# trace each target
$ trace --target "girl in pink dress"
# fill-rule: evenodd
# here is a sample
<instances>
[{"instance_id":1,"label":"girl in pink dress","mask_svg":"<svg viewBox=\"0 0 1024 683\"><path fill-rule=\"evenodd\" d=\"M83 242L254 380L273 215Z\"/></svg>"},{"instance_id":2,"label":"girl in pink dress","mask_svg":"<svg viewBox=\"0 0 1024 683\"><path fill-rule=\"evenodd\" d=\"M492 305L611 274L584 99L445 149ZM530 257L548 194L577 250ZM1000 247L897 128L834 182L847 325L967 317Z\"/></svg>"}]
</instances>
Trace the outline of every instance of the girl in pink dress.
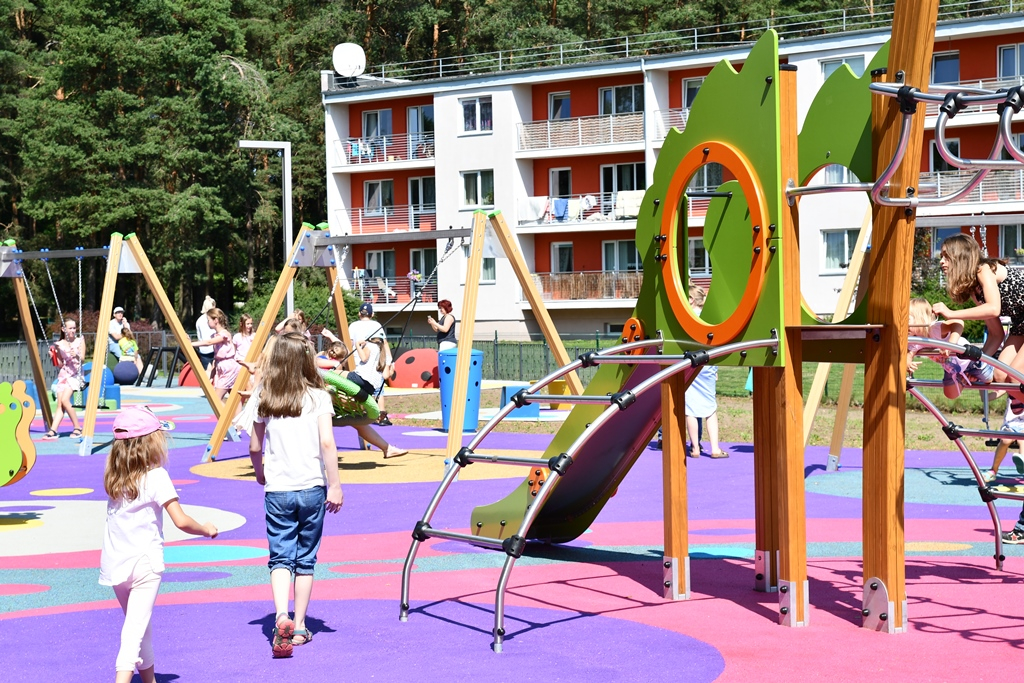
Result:
<instances>
[{"instance_id":1,"label":"girl in pink dress","mask_svg":"<svg viewBox=\"0 0 1024 683\"><path fill-rule=\"evenodd\" d=\"M218 396L222 400L232 387L239 371L240 367L236 359L236 349L229 330L227 317L220 308L212 308L206 314L210 325L214 332L214 336L209 339L192 341L193 346L214 346L214 367L213 384Z\"/></svg>"},{"instance_id":2,"label":"girl in pink dress","mask_svg":"<svg viewBox=\"0 0 1024 683\"><path fill-rule=\"evenodd\" d=\"M59 437L57 431L65 413L70 417L73 427L72 438L80 438L82 434L75 409L72 405L72 396L75 391L79 391L85 386L82 374L82 364L86 351L84 340L77 336L77 321L70 317L65 320L60 341L50 348L55 352L53 356L60 367L57 378L56 393L59 410L42 440L55 440Z\"/></svg>"},{"instance_id":3,"label":"girl in pink dress","mask_svg":"<svg viewBox=\"0 0 1024 683\"><path fill-rule=\"evenodd\" d=\"M254 326L252 316L243 313L240 319L239 330L232 339L236 349L236 361L244 361L254 338Z\"/></svg>"}]
</instances>

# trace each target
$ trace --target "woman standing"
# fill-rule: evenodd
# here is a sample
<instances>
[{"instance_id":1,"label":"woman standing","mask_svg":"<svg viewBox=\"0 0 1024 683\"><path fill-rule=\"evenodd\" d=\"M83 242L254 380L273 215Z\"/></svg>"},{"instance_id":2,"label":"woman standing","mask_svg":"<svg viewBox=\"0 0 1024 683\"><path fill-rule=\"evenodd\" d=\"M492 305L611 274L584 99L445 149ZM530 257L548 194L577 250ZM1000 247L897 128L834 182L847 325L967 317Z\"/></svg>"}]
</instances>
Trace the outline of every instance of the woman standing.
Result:
<instances>
[{"instance_id":1,"label":"woman standing","mask_svg":"<svg viewBox=\"0 0 1024 683\"><path fill-rule=\"evenodd\" d=\"M57 378L55 391L60 411L54 418L52 424L41 440L49 441L59 439L57 431L65 413L70 417L73 427L72 438L80 438L82 434L74 407L71 402L73 393L82 390L84 383L82 375L82 364L86 351L84 339L77 337L77 321L70 317L65 320L60 339L51 349L51 354L60 368Z\"/></svg>"},{"instance_id":2,"label":"woman standing","mask_svg":"<svg viewBox=\"0 0 1024 683\"><path fill-rule=\"evenodd\" d=\"M213 384L218 393L218 397L222 400L232 387L241 365L236 360L236 350L231 338L227 317L220 308L212 308L207 313L207 319L214 336L209 339L192 341L193 346L214 346L214 369Z\"/></svg>"},{"instance_id":3,"label":"woman standing","mask_svg":"<svg viewBox=\"0 0 1024 683\"><path fill-rule=\"evenodd\" d=\"M233 336L232 341L236 350L236 360L241 361L245 360L246 356L254 338L254 331L253 320L251 316L247 314L242 314L240 320L238 332Z\"/></svg>"},{"instance_id":4,"label":"woman standing","mask_svg":"<svg viewBox=\"0 0 1024 683\"><path fill-rule=\"evenodd\" d=\"M436 321L433 317L428 316L427 320L432 329L437 333L438 351L444 351L448 349L456 348L455 325L455 319L451 312L452 310L452 305L450 301L446 299L438 302L439 317Z\"/></svg>"}]
</instances>

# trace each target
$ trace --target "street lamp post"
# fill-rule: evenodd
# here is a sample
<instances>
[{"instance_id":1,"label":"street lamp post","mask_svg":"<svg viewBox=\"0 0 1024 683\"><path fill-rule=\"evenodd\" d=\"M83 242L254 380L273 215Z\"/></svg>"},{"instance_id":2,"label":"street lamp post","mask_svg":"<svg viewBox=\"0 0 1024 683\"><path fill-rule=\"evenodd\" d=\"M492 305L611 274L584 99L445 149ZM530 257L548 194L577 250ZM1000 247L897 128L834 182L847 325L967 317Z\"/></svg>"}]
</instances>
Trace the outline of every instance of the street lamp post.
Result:
<instances>
[{"instance_id":1,"label":"street lamp post","mask_svg":"<svg viewBox=\"0 0 1024 683\"><path fill-rule=\"evenodd\" d=\"M278 149L283 150L283 187L282 208L284 228L284 248L283 253L286 265L293 242L292 211L291 146L291 142L277 141L240 140L238 144L240 148L269 149ZM294 309L294 298L293 287L290 283L288 290L286 302L286 313L290 316Z\"/></svg>"}]
</instances>

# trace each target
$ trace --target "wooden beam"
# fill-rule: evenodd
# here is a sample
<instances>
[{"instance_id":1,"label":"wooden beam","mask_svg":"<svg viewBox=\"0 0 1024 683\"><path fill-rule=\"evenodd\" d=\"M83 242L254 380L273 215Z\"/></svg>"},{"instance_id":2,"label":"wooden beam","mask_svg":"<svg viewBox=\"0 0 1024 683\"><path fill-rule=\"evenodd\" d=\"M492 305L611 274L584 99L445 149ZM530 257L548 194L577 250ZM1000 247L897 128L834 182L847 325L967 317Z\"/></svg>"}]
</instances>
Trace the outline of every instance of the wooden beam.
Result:
<instances>
[{"instance_id":1,"label":"wooden beam","mask_svg":"<svg viewBox=\"0 0 1024 683\"><path fill-rule=\"evenodd\" d=\"M112 233L98 319L99 327L95 338L91 373L83 427L83 436L79 449L79 455L87 455L91 453L95 430L95 424L104 374L105 363L108 352L106 340L102 335L104 327L111 318L123 238L120 233Z\"/></svg>"},{"instance_id":2,"label":"wooden beam","mask_svg":"<svg viewBox=\"0 0 1024 683\"><path fill-rule=\"evenodd\" d=\"M302 228L296 237L288 259L281 273L262 316L255 330L253 340L245 359L249 364L256 361L274 328L277 316L286 298L289 286L292 282L298 267L291 265L295 260L293 256L306 233L310 232L308 228ZM243 365L240 370L225 403L224 409L219 418L210 441L202 458L202 462L215 460L241 402L240 391L247 387L250 373Z\"/></svg>"},{"instance_id":3,"label":"wooden beam","mask_svg":"<svg viewBox=\"0 0 1024 683\"><path fill-rule=\"evenodd\" d=\"M870 207L865 214L850 263L836 304L833 320L837 322L846 318L857 287L865 257L871 225L872 213ZM804 407L804 445L808 444L814 421L831 367L831 363L819 363Z\"/></svg>"},{"instance_id":4,"label":"wooden beam","mask_svg":"<svg viewBox=\"0 0 1024 683\"><path fill-rule=\"evenodd\" d=\"M771 453L776 446L776 425L772 416L775 410L775 384L781 380L780 369L768 367L753 367L753 392L752 396L755 529L755 590L774 593L778 588L779 521L777 512L778 486L775 471L777 464Z\"/></svg>"},{"instance_id":5,"label":"wooden beam","mask_svg":"<svg viewBox=\"0 0 1024 683\"><path fill-rule=\"evenodd\" d=\"M687 458L685 438L685 420L684 399L687 382L686 373L678 373L661 384L662 408L663 489L664 521L664 555L663 559L664 579L664 598L673 600L690 599L690 582L688 544Z\"/></svg>"},{"instance_id":6,"label":"wooden beam","mask_svg":"<svg viewBox=\"0 0 1024 683\"><path fill-rule=\"evenodd\" d=\"M220 418L224 411L223 404L217 395L209 376L203 369L197 353L175 310L145 252L138 237L133 234L127 236L124 242L128 247L165 318L180 349L190 365L208 402L216 417Z\"/></svg>"},{"instance_id":7,"label":"wooden beam","mask_svg":"<svg viewBox=\"0 0 1024 683\"><path fill-rule=\"evenodd\" d=\"M891 632L905 631L907 626L905 571L904 518L905 379L910 287L915 226L914 212L902 208L876 205L874 210L867 310L868 322L885 325L876 341L868 339L864 385L863 508L864 577L878 579L886 590L891 608L879 625L877 614L864 616L864 622ZM888 68L883 80L926 90L929 82L939 0L895 0ZM874 96L872 122L875 178L879 176L892 160L898 143L901 118L899 103L893 98ZM918 187L926 107L918 106L904 160L889 183L889 197L905 197L907 187ZM865 585L865 605L871 587Z\"/></svg>"},{"instance_id":8,"label":"wooden beam","mask_svg":"<svg viewBox=\"0 0 1024 683\"><path fill-rule=\"evenodd\" d=\"M490 214L490 222L500 243L516 274L525 295L538 322L556 362L563 367L571 362L567 352L534 281L516 240L500 211ZM573 395L582 395L584 390L582 383L574 370L563 377Z\"/></svg>"},{"instance_id":9,"label":"wooden beam","mask_svg":"<svg viewBox=\"0 0 1024 683\"><path fill-rule=\"evenodd\" d=\"M333 294L332 306L336 321L339 336L349 352L354 351L349 330L349 323L345 309L343 292L340 286L335 290L338 268L334 266L326 266L326 273L330 290ZM346 364L349 371L355 371L355 354L351 353L346 360Z\"/></svg>"},{"instance_id":10,"label":"wooden beam","mask_svg":"<svg viewBox=\"0 0 1024 683\"><path fill-rule=\"evenodd\" d=\"M33 324L26 289L27 285L22 277L14 277L13 281L16 300L23 331L28 349L33 376L37 391L37 398L44 421L46 429L50 429L53 419L49 398L49 388L46 383L38 346L38 342L34 334Z\"/></svg>"},{"instance_id":11,"label":"wooden beam","mask_svg":"<svg viewBox=\"0 0 1024 683\"><path fill-rule=\"evenodd\" d=\"M463 424L465 416L469 374L483 254L486 219L484 212L476 211L473 218L472 240L467 269L457 353L456 370L449 414L449 424L447 446L447 457L454 458L462 447Z\"/></svg>"}]
</instances>

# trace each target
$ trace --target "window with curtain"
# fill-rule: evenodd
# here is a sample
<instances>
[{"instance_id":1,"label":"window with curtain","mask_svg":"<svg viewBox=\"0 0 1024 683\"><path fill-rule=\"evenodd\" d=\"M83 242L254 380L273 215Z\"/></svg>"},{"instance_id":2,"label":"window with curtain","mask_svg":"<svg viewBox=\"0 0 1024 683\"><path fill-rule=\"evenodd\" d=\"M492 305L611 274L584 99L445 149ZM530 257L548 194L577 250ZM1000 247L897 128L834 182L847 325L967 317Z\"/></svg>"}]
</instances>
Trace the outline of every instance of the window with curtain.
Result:
<instances>
[{"instance_id":1,"label":"window with curtain","mask_svg":"<svg viewBox=\"0 0 1024 683\"><path fill-rule=\"evenodd\" d=\"M374 181L366 181L364 185L365 201L365 215L370 216L380 216L385 214L388 210L394 206L393 180L376 180Z\"/></svg>"},{"instance_id":2,"label":"window with curtain","mask_svg":"<svg viewBox=\"0 0 1024 683\"><path fill-rule=\"evenodd\" d=\"M711 267L710 260L704 245L702 237L696 237L688 239L688 261L690 276L710 276L711 272Z\"/></svg>"},{"instance_id":3,"label":"window with curtain","mask_svg":"<svg viewBox=\"0 0 1024 683\"><path fill-rule=\"evenodd\" d=\"M1000 258L1010 258L1018 256L1017 249L1021 249L1024 245L1022 244L1021 225L1017 224L1015 225L1004 225L1000 226Z\"/></svg>"},{"instance_id":4,"label":"window with curtain","mask_svg":"<svg viewBox=\"0 0 1024 683\"><path fill-rule=\"evenodd\" d=\"M560 119L567 119L571 117L571 108L570 93L565 92L563 93L552 93L550 96L550 101L549 118L553 120Z\"/></svg>"},{"instance_id":5,"label":"window with curtain","mask_svg":"<svg viewBox=\"0 0 1024 683\"><path fill-rule=\"evenodd\" d=\"M821 231L824 244L824 258L823 271L841 271L846 269L851 261L857 238L860 231L859 227L850 229Z\"/></svg>"},{"instance_id":6,"label":"window with curtain","mask_svg":"<svg viewBox=\"0 0 1024 683\"><path fill-rule=\"evenodd\" d=\"M490 283L494 283L496 279L496 259L492 257L482 257L480 283L485 284ZM463 256L462 267L463 279L465 282L468 263L470 255L470 246L462 246Z\"/></svg>"},{"instance_id":7,"label":"window with curtain","mask_svg":"<svg viewBox=\"0 0 1024 683\"><path fill-rule=\"evenodd\" d=\"M494 191L493 170L482 170L480 171L470 171L462 172L463 186L464 191L462 203L463 207L489 207L494 205Z\"/></svg>"},{"instance_id":8,"label":"window with curtain","mask_svg":"<svg viewBox=\"0 0 1024 683\"><path fill-rule=\"evenodd\" d=\"M606 115L642 112L644 107L644 97L643 84L637 85L621 86L609 88L603 88L599 90L599 115Z\"/></svg>"},{"instance_id":9,"label":"window with curtain","mask_svg":"<svg viewBox=\"0 0 1024 683\"><path fill-rule=\"evenodd\" d=\"M603 242L603 271L642 271L642 265L639 253L636 248L635 240L618 240Z\"/></svg>"},{"instance_id":10,"label":"window with curtain","mask_svg":"<svg viewBox=\"0 0 1024 683\"><path fill-rule=\"evenodd\" d=\"M865 68L864 59L862 55L823 60L820 61L823 78L826 79L844 64L848 65L849 67L857 77L862 76Z\"/></svg>"},{"instance_id":11,"label":"window with curtain","mask_svg":"<svg viewBox=\"0 0 1024 683\"><path fill-rule=\"evenodd\" d=\"M552 272L561 273L574 272L573 255L573 243L552 243Z\"/></svg>"},{"instance_id":12,"label":"window with curtain","mask_svg":"<svg viewBox=\"0 0 1024 683\"><path fill-rule=\"evenodd\" d=\"M493 127L492 112L492 99L490 96L465 99L461 100L463 110L464 132L487 132L492 131Z\"/></svg>"}]
</instances>

